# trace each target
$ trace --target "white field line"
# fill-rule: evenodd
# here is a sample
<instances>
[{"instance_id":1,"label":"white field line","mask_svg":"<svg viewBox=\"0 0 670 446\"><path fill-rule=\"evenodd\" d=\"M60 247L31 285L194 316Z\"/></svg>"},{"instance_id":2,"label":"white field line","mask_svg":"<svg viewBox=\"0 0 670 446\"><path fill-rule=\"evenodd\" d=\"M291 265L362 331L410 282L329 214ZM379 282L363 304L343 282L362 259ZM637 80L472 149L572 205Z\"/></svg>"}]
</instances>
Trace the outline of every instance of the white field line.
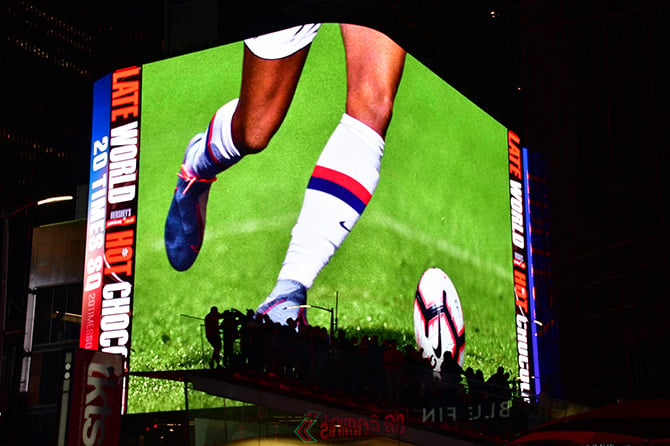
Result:
<instances>
[{"instance_id":1,"label":"white field line","mask_svg":"<svg viewBox=\"0 0 670 446\"><path fill-rule=\"evenodd\" d=\"M500 278L508 278L511 270L490 263L449 241L444 239L436 238L428 234L388 216L378 212L367 216L365 223L371 226L392 232L405 239L424 246L434 248L459 260L470 265L475 269L489 272ZM231 224L214 224L210 222L206 229L205 243L216 243L220 240L242 235L246 235L261 232L270 232L290 228L295 222L297 216L288 214L267 219L252 219ZM153 240L152 246L153 250L164 250L162 236Z\"/></svg>"}]
</instances>

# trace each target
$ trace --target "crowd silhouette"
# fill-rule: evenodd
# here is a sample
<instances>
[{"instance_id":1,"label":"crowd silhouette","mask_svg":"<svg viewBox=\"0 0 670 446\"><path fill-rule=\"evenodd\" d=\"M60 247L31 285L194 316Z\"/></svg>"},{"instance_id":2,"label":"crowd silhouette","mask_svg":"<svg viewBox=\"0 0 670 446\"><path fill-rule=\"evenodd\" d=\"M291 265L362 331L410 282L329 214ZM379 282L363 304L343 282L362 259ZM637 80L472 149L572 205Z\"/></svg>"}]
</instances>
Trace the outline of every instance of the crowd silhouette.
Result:
<instances>
[{"instance_id":1,"label":"crowd silhouette","mask_svg":"<svg viewBox=\"0 0 670 446\"><path fill-rule=\"evenodd\" d=\"M223 346L221 361L211 361L209 366L241 373L247 377L270 379L319 390L324 394L370 402L380 405L402 407L441 407L447 405L464 406L507 401L512 398L514 385L509 373L501 367L486 380L482 370L462 369L449 353L445 351L440 372L436 372L421 350L410 344L400 346L396 339L380 339L378 335L349 336L341 328L332 338L326 328L314 325L299 325L290 318L285 325L274 322L267 316L248 310L244 313L236 309L229 309L219 314L219 330Z\"/></svg>"}]
</instances>

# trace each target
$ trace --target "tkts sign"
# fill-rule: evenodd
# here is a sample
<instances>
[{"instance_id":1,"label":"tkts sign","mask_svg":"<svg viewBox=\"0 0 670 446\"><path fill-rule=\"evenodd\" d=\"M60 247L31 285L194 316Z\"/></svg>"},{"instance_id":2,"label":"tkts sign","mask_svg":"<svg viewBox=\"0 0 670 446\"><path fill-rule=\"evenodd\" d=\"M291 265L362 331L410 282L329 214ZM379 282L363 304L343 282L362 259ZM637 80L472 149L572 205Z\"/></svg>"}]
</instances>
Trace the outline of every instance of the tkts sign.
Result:
<instances>
[{"instance_id":1,"label":"tkts sign","mask_svg":"<svg viewBox=\"0 0 670 446\"><path fill-rule=\"evenodd\" d=\"M119 446L119 435L120 427L124 369L123 356L85 350L79 350L75 352L74 371L72 382L72 399L69 412L68 445L77 446Z\"/></svg>"},{"instance_id":2,"label":"tkts sign","mask_svg":"<svg viewBox=\"0 0 670 446\"><path fill-rule=\"evenodd\" d=\"M136 66L116 71L97 82L94 87L94 105L87 236L80 348L119 354L127 359L130 345L131 312L133 295L138 173L141 69Z\"/></svg>"}]
</instances>

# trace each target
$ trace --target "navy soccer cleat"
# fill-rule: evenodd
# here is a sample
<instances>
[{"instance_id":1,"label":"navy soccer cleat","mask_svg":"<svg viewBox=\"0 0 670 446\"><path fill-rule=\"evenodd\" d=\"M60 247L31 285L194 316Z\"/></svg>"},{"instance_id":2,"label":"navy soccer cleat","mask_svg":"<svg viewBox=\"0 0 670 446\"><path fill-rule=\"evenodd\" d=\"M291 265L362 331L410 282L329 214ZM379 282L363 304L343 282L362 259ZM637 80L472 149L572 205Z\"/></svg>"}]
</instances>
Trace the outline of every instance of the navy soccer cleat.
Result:
<instances>
[{"instance_id":1,"label":"navy soccer cleat","mask_svg":"<svg viewBox=\"0 0 670 446\"><path fill-rule=\"evenodd\" d=\"M272 321L285 325L288 319L293 319L299 325L308 325L306 314L306 308L300 306L306 305L307 295L307 290L301 283L291 280L280 280L266 300L257 308L257 314L268 315Z\"/></svg>"},{"instance_id":2,"label":"navy soccer cleat","mask_svg":"<svg viewBox=\"0 0 670 446\"><path fill-rule=\"evenodd\" d=\"M196 177L183 163L171 204L167 216L164 235L164 240L168 259L173 268L179 271L184 271L191 267L195 261L202 245L205 226L207 201L211 185L217 178L204 179ZM187 148L186 153L203 137L198 135L192 139Z\"/></svg>"}]
</instances>

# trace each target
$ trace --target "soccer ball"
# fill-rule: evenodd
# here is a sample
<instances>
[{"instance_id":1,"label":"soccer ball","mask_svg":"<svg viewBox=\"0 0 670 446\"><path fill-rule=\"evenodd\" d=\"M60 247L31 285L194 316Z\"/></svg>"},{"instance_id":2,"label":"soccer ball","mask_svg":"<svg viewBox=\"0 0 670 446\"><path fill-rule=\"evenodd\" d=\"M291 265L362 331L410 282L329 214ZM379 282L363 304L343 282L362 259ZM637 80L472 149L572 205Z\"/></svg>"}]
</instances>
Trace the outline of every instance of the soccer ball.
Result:
<instances>
[{"instance_id":1,"label":"soccer ball","mask_svg":"<svg viewBox=\"0 0 670 446\"><path fill-rule=\"evenodd\" d=\"M452 282L445 272L438 268L429 268L423 274L418 284L414 304L414 325L417 347L423 349L423 355L430 359L432 367L436 373L440 372L445 352L449 352L459 365L463 365L465 353L465 333L463 312L458 294Z\"/></svg>"}]
</instances>

